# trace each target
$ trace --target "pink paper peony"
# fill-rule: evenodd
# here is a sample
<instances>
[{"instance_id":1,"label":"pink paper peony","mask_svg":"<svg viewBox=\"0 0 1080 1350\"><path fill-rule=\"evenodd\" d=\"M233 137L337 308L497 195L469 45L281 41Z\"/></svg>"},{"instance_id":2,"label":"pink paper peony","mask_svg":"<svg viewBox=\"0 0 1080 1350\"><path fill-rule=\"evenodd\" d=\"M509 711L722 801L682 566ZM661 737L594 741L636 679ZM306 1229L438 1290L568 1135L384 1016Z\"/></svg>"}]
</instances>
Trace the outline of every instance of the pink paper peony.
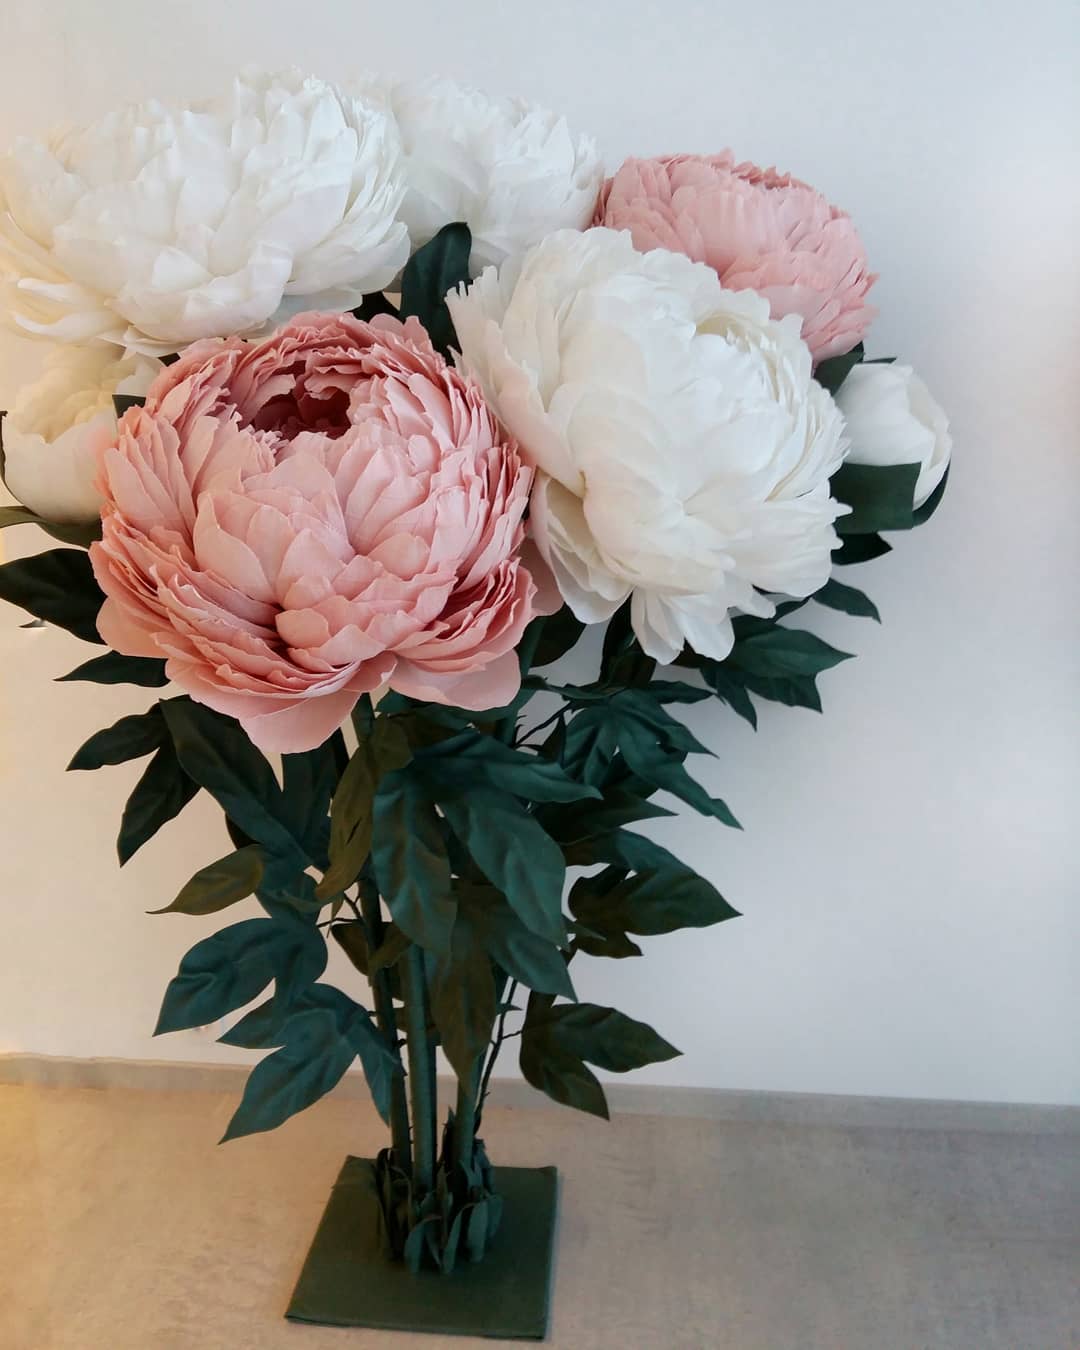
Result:
<instances>
[{"instance_id":1,"label":"pink paper peony","mask_svg":"<svg viewBox=\"0 0 1080 1350\"><path fill-rule=\"evenodd\" d=\"M602 189L594 224L630 231L636 248L644 252L661 246L712 266L727 290L753 289L768 298L774 319L797 313L803 320L802 336L816 361L851 350L863 336L876 311L864 302L875 276L868 271L865 249L849 217L811 187L790 176L747 163L737 165L730 150L714 156L684 155L650 160L628 159Z\"/></svg>"},{"instance_id":2,"label":"pink paper peony","mask_svg":"<svg viewBox=\"0 0 1080 1350\"><path fill-rule=\"evenodd\" d=\"M318 746L339 726L361 695L384 684L416 698L480 709L508 703L520 688L516 644L535 609L536 583L522 562L523 517L533 476L471 382L443 362L417 320L360 322L345 314L300 314L266 341L210 340L195 344L153 383L144 408L130 409L99 453L104 539L91 550L95 573L107 596L98 624L103 638L120 653L166 657L169 676L195 699L237 719L263 750L296 752Z\"/></svg>"}]
</instances>

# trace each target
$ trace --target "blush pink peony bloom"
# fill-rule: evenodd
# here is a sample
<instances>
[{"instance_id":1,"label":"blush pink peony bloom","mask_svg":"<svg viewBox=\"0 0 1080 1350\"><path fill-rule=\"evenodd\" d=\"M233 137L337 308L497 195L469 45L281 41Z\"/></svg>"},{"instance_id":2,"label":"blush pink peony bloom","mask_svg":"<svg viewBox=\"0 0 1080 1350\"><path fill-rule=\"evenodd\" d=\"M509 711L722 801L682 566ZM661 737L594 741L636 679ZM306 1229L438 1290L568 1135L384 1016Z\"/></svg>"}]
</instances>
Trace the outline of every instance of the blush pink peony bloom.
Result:
<instances>
[{"instance_id":1,"label":"blush pink peony bloom","mask_svg":"<svg viewBox=\"0 0 1080 1350\"><path fill-rule=\"evenodd\" d=\"M802 336L816 361L851 350L863 336L876 312L864 300L876 277L869 272L864 247L848 215L830 204L821 194L793 177L747 163L736 164L731 151L712 156L686 155L647 160L628 159L602 189L594 224L630 231L636 248L643 252L661 246L713 267L727 290L753 289L768 298L773 318L796 314L803 318Z\"/></svg>"},{"instance_id":2,"label":"blush pink peony bloom","mask_svg":"<svg viewBox=\"0 0 1080 1350\"><path fill-rule=\"evenodd\" d=\"M520 558L531 473L473 385L436 354L419 322L379 317L371 325L339 314L304 314L261 343L236 338L198 342L153 383L144 408L130 409L99 453L104 539L91 550L95 574L107 597L99 619L100 634L120 653L165 657L169 676L193 698L238 720L263 750L295 752L318 746L339 726L361 695L384 684L416 698L479 709L506 704L520 688L516 644L537 607L535 582Z\"/></svg>"}]
</instances>

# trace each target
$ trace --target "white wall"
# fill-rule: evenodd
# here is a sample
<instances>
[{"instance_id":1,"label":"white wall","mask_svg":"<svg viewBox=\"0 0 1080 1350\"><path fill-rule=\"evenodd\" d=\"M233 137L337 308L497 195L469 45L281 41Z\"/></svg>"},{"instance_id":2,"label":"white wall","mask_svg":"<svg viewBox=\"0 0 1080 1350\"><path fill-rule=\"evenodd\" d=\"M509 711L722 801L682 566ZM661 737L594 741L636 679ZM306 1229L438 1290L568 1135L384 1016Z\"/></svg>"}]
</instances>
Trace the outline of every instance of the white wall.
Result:
<instances>
[{"instance_id":1,"label":"white wall","mask_svg":"<svg viewBox=\"0 0 1080 1350\"><path fill-rule=\"evenodd\" d=\"M695 720L721 757L702 772L746 824L741 835L685 817L657 833L718 883L746 917L717 929L650 941L646 961L592 964L578 978L583 993L652 1021L687 1053L647 1074L651 1081L731 1087L1037 1101L1080 1100L1076 827L1078 792L1080 401L1078 64L1080 13L1071 0L774 3L770 6L640 0L367 4L357 0L188 0L181 6L134 0L43 0L6 8L0 137L94 115L121 97L210 93L237 64L298 62L334 78L366 66L445 73L548 102L597 135L608 157L733 146L740 155L790 168L851 209L881 276L873 349L912 359L951 411L957 447L951 492L933 524L854 576L879 602L885 625L828 617L820 631L860 656L824 678L825 717L767 707L757 734L715 708ZM132 768L64 777L65 759L89 732L144 702L143 693L50 684L83 657L76 642L57 632L20 630L12 610L0 613L0 818L4 823L0 1048L77 1055L236 1058L197 1033L150 1041L159 995L182 952L214 922L143 917L225 841L215 811L202 802L118 874L111 846ZM10 399L26 355L12 344L0 369L0 402Z\"/></svg>"}]
</instances>

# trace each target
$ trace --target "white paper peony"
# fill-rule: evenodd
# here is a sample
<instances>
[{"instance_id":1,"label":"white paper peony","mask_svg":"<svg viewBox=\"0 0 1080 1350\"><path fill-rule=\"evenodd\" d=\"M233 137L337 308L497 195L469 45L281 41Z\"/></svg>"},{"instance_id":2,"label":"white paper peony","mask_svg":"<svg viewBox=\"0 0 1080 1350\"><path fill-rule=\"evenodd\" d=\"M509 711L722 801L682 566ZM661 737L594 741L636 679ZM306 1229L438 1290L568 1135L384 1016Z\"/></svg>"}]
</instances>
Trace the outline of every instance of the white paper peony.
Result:
<instances>
[{"instance_id":1,"label":"white paper peony","mask_svg":"<svg viewBox=\"0 0 1080 1350\"><path fill-rule=\"evenodd\" d=\"M585 622L602 621L631 595L633 628L645 652L661 661L672 661L686 641L700 654L722 659L732 648L731 610L771 616L775 606L761 591L805 597L827 581L840 506L829 495L829 478L844 458L843 422L829 394L811 378L811 354L799 336L799 317L770 321L768 302L753 292L725 292L712 269L664 249L638 254L626 233L598 229L554 234L518 261L487 271L466 291L448 299L466 367L539 470L530 513L537 540L571 609Z\"/></svg>"},{"instance_id":2,"label":"white paper peony","mask_svg":"<svg viewBox=\"0 0 1080 1350\"><path fill-rule=\"evenodd\" d=\"M350 307L394 278L408 256L407 232L397 217L404 191L400 139L386 108L295 72L244 74L222 98L188 109L150 101L108 114L87 128L57 135L46 145L24 140L0 160L0 273L7 274L0 302L22 330L66 341L105 339L148 354L171 352L197 338L247 332L293 310Z\"/></svg>"},{"instance_id":3,"label":"white paper peony","mask_svg":"<svg viewBox=\"0 0 1080 1350\"><path fill-rule=\"evenodd\" d=\"M445 224L464 220L473 235L472 275L530 247L560 228L584 229L591 223L604 174L594 140L572 135L564 118L519 98L495 97L439 77L421 80L369 81L367 87L388 101L397 120L407 156L407 192L402 211L415 250L432 238Z\"/></svg>"},{"instance_id":4,"label":"white paper peony","mask_svg":"<svg viewBox=\"0 0 1080 1350\"><path fill-rule=\"evenodd\" d=\"M48 357L44 374L37 382L23 387L1 427L4 458L4 481L13 496L40 516L54 523L84 523L98 518L101 499L95 485L97 474L97 448L116 433L117 421L112 397L114 393L143 396L162 367L160 361L144 356L120 357L117 349L104 344L59 347Z\"/></svg>"},{"instance_id":5,"label":"white paper peony","mask_svg":"<svg viewBox=\"0 0 1080 1350\"><path fill-rule=\"evenodd\" d=\"M875 363L858 364L851 369L835 398L844 416L851 445L846 458L851 462L876 466L919 464L921 468L915 487L913 506L920 507L940 484L950 461L952 442L947 417L922 380L906 365Z\"/></svg>"}]
</instances>

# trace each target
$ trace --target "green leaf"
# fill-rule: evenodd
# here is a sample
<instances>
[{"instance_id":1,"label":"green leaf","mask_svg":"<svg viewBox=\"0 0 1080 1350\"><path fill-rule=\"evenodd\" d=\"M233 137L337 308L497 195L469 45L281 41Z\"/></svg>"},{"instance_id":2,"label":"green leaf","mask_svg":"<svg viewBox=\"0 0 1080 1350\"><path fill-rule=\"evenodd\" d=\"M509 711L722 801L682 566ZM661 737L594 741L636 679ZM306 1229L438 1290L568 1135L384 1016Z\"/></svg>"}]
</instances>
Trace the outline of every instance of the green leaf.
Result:
<instances>
[{"instance_id":1,"label":"green leaf","mask_svg":"<svg viewBox=\"0 0 1080 1350\"><path fill-rule=\"evenodd\" d=\"M285 1044L254 1068L248 1078L240 1105L230 1121L221 1142L275 1128L296 1113L307 1108L335 1087L356 1057L356 1050L350 1039L343 1033L334 1014L326 1008L310 1008L296 1013L287 1020L282 1029Z\"/></svg>"},{"instance_id":2,"label":"green leaf","mask_svg":"<svg viewBox=\"0 0 1080 1350\"><path fill-rule=\"evenodd\" d=\"M600 796L597 789L574 780L557 764L536 754L513 749L491 736L468 730L423 752L419 759L425 775L438 777L440 783L467 792L479 782L501 791L535 802L572 802Z\"/></svg>"},{"instance_id":3,"label":"green leaf","mask_svg":"<svg viewBox=\"0 0 1080 1350\"><path fill-rule=\"evenodd\" d=\"M554 806L542 808L537 814L537 818L547 832L561 844L569 844L577 840L607 833L621 826L652 818L671 817L674 813L668 809L621 788L605 789L602 799L594 804L569 806Z\"/></svg>"},{"instance_id":4,"label":"green leaf","mask_svg":"<svg viewBox=\"0 0 1080 1350\"><path fill-rule=\"evenodd\" d=\"M877 466L854 463L849 460L830 479L831 496L853 508L851 514L840 517L835 525L838 535L866 534L880 531L910 529L913 525L913 496L921 465L912 464Z\"/></svg>"},{"instance_id":5,"label":"green leaf","mask_svg":"<svg viewBox=\"0 0 1080 1350\"><path fill-rule=\"evenodd\" d=\"M146 713L126 716L108 728L94 734L74 755L68 766L68 770L96 770L107 765L116 765L154 753L165 742L165 726L159 709L161 705L156 705Z\"/></svg>"},{"instance_id":6,"label":"green leaf","mask_svg":"<svg viewBox=\"0 0 1080 1350\"><path fill-rule=\"evenodd\" d=\"M530 1028L530 1021L534 1008L541 1009L546 1007L548 1000L537 1001L535 995L530 999L529 1011L521 1039L520 1066L524 1077L533 1086L557 1102L609 1120L609 1112L602 1086L580 1057L569 1052L559 1045L552 1031L552 1024L540 1021L540 1012Z\"/></svg>"},{"instance_id":7,"label":"green leaf","mask_svg":"<svg viewBox=\"0 0 1080 1350\"><path fill-rule=\"evenodd\" d=\"M864 360L864 345L860 342L849 352L827 358L819 362L814 371L814 377L830 394L835 395L854 366Z\"/></svg>"},{"instance_id":8,"label":"green leaf","mask_svg":"<svg viewBox=\"0 0 1080 1350\"><path fill-rule=\"evenodd\" d=\"M279 1047L284 1041L283 1026L289 1014L283 1014L277 1000L272 997L244 1015L239 1021L217 1038L219 1043L242 1048L255 1049L269 1049Z\"/></svg>"},{"instance_id":9,"label":"green leaf","mask_svg":"<svg viewBox=\"0 0 1080 1350\"><path fill-rule=\"evenodd\" d=\"M619 723L619 743L622 750L624 739L658 742L664 750L682 753L712 754L693 734L687 727L669 714L651 693L652 685L641 689L622 690L611 697L607 706ZM644 736L633 734L634 728L628 723L637 723L644 731ZM704 698L708 697L708 691L693 691Z\"/></svg>"},{"instance_id":10,"label":"green leaf","mask_svg":"<svg viewBox=\"0 0 1080 1350\"><path fill-rule=\"evenodd\" d=\"M706 658L700 658L698 669L714 694L755 729L757 728L757 713L743 681L727 670L723 664Z\"/></svg>"},{"instance_id":11,"label":"green leaf","mask_svg":"<svg viewBox=\"0 0 1080 1350\"><path fill-rule=\"evenodd\" d=\"M620 739L620 748L628 766L635 775L657 788L671 793L700 813L712 817L733 828L741 829L741 825L722 799L711 797L689 774L679 758L667 754L659 747L640 740L626 737Z\"/></svg>"},{"instance_id":12,"label":"green leaf","mask_svg":"<svg viewBox=\"0 0 1080 1350\"><path fill-rule=\"evenodd\" d=\"M458 886L459 915L464 914L487 953L510 977L536 992L576 999L565 958L560 948L531 932L510 908L505 899L494 888L463 884Z\"/></svg>"},{"instance_id":13,"label":"green leaf","mask_svg":"<svg viewBox=\"0 0 1080 1350\"><path fill-rule=\"evenodd\" d=\"M738 641L727 661L729 666L742 672L771 679L808 676L814 676L850 658L852 654L835 649L815 635L806 631L777 626Z\"/></svg>"},{"instance_id":14,"label":"green leaf","mask_svg":"<svg viewBox=\"0 0 1080 1350\"><path fill-rule=\"evenodd\" d=\"M416 775L403 768L387 775L380 783L375 797L372 857L379 889L399 927L419 946L433 952L448 952L456 908L452 892L450 866L436 810Z\"/></svg>"},{"instance_id":15,"label":"green leaf","mask_svg":"<svg viewBox=\"0 0 1080 1350\"><path fill-rule=\"evenodd\" d=\"M330 867L317 888L317 895L322 899L329 898L352 885L371 852L374 802L377 785L384 776L404 766L411 756L408 740L400 725L389 718L378 718L370 739L362 743L352 757L334 793L331 818Z\"/></svg>"},{"instance_id":16,"label":"green leaf","mask_svg":"<svg viewBox=\"0 0 1080 1350\"><path fill-rule=\"evenodd\" d=\"M142 687L155 688L165 687L169 682L163 659L131 657L110 651L104 655L87 661L66 675L58 678L57 682L72 682L79 681L110 685L115 684L130 684Z\"/></svg>"},{"instance_id":17,"label":"green leaf","mask_svg":"<svg viewBox=\"0 0 1080 1350\"><path fill-rule=\"evenodd\" d=\"M150 913L184 913L190 915L206 915L217 912L254 894L262 879L263 867L261 851L256 844L235 851L201 869L185 885L171 904L164 908Z\"/></svg>"},{"instance_id":18,"label":"green leaf","mask_svg":"<svg viewBox=\"0 0 1080 1350\"><path fill-rule=\"evenodd\" d=\"M271 766L251 742L237 722L183 697L160 703L180 763L189 777L209 792L247 836L279 859L283 871L305 872L309 859L286 824L281 792Z\"/></svg>"},{"instance_id":19,"label":"green leaf","mask_svg":"<svg viewBox=\"0 0 1080 1350\"><path fill-rule=\"evenodd\" d=\"M845 537L840 548L832 551L832 561L835 566L855 565L869 561L892 551L892 546L875 533L861 535L849 535Z\"/></svg>"},{"instance_id":20,"label":"green leaf","mask_svg":"<svg viewBox=\"0 0 1080 1350\"><path fill-rule=\"evenodd\" d=\"M623 932L613 931L601 934L575 921L571 926L574 933L577 948L586 955L609 959L627 959L643 955L642 949Z\"/></svg>"},{"instance_id":21,"label":"green leaf","mask_svg":"<svg viewBox=\"0 0 1080 1350\"><path fill-rule=\"evenodd\" d=\"M531 666L535 668L547 666L558 660L577 644L585 628L585 624L575 616L568 606L564 606L554 614L540 617L532 621L523 639L522 648L532 645L534 631L536 635L532 655Z\"/></svg>"},{"instance_id":22,"label":"green leaf","mask_svg":"<svg viewBox=\"0 0 1080 1350\"><path fill-rule=\"evenodd\" d=\"M710 696L710 691L678 681L652 680L649 685L643 687L642 694L661 703L680 703L691 704L707 700Z\"/></svg>"},{"instance_id":23,"label":"green leaf","mask_svg":"<svg viewBox=\"0 0 1080 1350\"><path fill-rule=\"evenodd\" d=\"M325 869L329 863L328 853L330 828L329 813L332 795L337 785L340 773L339 762L348 760L341 733L336 734L312 751L282 755L282 817L289 831L301 844L306 854L316 866Z\"/></svg>"},{"instance_id":24,"label":"green leaf","mask_svg":"<svg viewBox=\"0 0 1080 1350\"><path fill-rule=\"evenodd\" d=\"M201 789L184 772L170 743L164 743L155 754L127 800L117 841L117 849L120 865L125 865L135 853L167 823L178 815Z\"/></svg>"},{"instance_id":25,"label":"green leaf","mask_svg":"<svg viewBox=\"0 0 1080 1350\"><path fill-rule=\"evenodd\" d=\"M608 888L594 877L581 877L571 890L569 901L571 911L579 921L603 934L660 935L688 928L706 927L739 916L737 912L719 893L712 884L687 867L681 866L643 871Z\"/></svg>"},{"instance_id":26,"label":"green leaf","mask_svg":"<svg viewBox=\"0 0 1080 1350\"><path fill-rule=\"evenodd\" d=\"M936 511L946 491L950 470L947 466L943 478L931 495L923 504L914 510L912 519L914 526L919 526L927 522Z\"/></svg>"},{"instance_id":27,"label":"green leaf","mask_svg":"<svg viewBox=\"0 0 1080 1350\"><path fill-rule=\"evenodd\" d=\"M290 946L290 935L268 918L256 918L239 922L196 944L181 961L178 973L167 987L154 1035L210 1024L241 1007L259 995L275 976L277 965Z\"/></svg>"},{"instance_id":28,"label":"green leaf","mask_svg":"<svg viewBox=\"0 0 1080 1350\"><path fill-rule=\"evenodd\" d=\"M515 798L486 787L476 787L453 796L440 793L437 800L451 829L485 875L505 897L526 928L558 946L565 940L565 927L562 915L562 892L566 869L560 848Z\"/></svg>"},{"instance_id":29,"label":"green leaf","mask_svg":"<svg viewBox=\"0 0 1080 1350\"><path fill-rule=\"evenodd\" d=\"M821 713L822 707L814 676L801 676L786 678L770 678L744 674L741 678L746 688L762 698L793 707L803 707Z\"/></svg>"},{"instance_id":30,"label":"green leaf","mask_svg":"<svg viewBox=\"0 0 1080 1350\"><path fill-rule=\"evenodd\" d=\"M429 977L431 1011L445 1054L458 1077L465 1081L491 1040L497 1010L495 983L490 959L468 914L459 909L452 933L450 952L433 958Z\"/></svg>"},{"instance_id":31,"label":"green leaf","mask_svg":"<svg viewBox=\"0 0 1080 1350\"><path fill-rule=\"evenodd\" d=\"M604 784L612 761L618 749L617 728L606 707L601 706L586 709L573 717L567 728L562 749L561 763L569 774L587 784L600 786Z\"/></svg>"},{"instance_id":32,"label":"green leaf","mask_svg":"<svg viewBox=\"0 0 1080 1350\"><path fill-rule=\"evenodd\" d=\"M333 937L356 969L365 976L369 976L370 953L364 924L358 920L353 920L331 924L330 931Z\"/></svg>"},{"instance_id":33,"label":"green leaf","mask_svg":"<svg viewBox=\"0 0 1080 1350\"><path fill-rule=\"evenodd\" d=\"M857 617L868 617L880 623L880 615L874 603L860 590L831 579L810 598L826 607Z\"/></svg>"},{"instance_id":34,"label":"green leaf","mask_svg":"<svg viewBox=\"0 0 1080 1350\"><path fill-rule=\"evenodd\" d=\"M559 1049L606 1070L623 1073L654 1063L672 1059L681 1053L645 1024L630 1018L614 1009L587 1003L554 1005L545 1012L527 1020L525 1036L541 1034Z\"/></svg>"},{"instance_id":35,"label":"green leaf","mask_svg":"<svg viewBox=\"0 0 1080 1350\"><path fill-rule=\"evenodd\" d=\"M400 312L402 319L414 314L426 328L434 346L445 356L458 342L445 300L446 293L469 281L469 262L472 241L469 227L460 221L443 226L436 235L410 258L402 274Z\"/></svg>"},{"instance_id":36,"label":"green leaf","mask_svg":"<svg viewBox=\"0 0 1080 1350\"><path fill-rule=\"evenodd\" d=\"M380 292L374 292L365 296L360 305L350 311L354 317L368 323L374 318L382 314L388 314L394 317L399 317L399 310Z\"/></svg>"},{"instance_id":37,"label":"green leaf","mask_svg":"<svg viewBox=\"0 0 1080 1350\"><path fill-rule=\"evenodd\" d=\"M370 958L370 973L375 974L384 969L390 969L395 966L411 944L410 939L396 924L389 924L384 928L383 939Z\"/></svg>"},{"instance_id":38,"label":"green leaf","mask_svg":"<svg viewBox=\"0 0 1080 1350\"><path fill-rule=\"evenodd\" d=\"M32 524L37 526L50 536L65 544L85 548L101 538L101 521L97 520L83 524L74 523L64 524L46 520L27 508L20 506L0 506L0 529L23 524Z\"/></svg>"},{"instance_id":39,"label":"green leaf","mask_svg":"<svg viewBox=\"0 0 1080 1350\"><path fill-rule=\"evenodd\" d=\"M57 549L0 565L0 597L22 608L37 618L64 628L85 641L100 644L104 641L97 632L96 618L105 597L95 580L88 555L79 549Z\"/></svg>"},{"instance_id":40,"label":"green leaf","mask_svg":"<svg viewBox=\"0 0 1080 1350\"><path fill-rule=\"evenodd\" d=\"M133 407L145 407L145 397L136 395L122 394L113 394L112 398L115 414L118 419L123 417L128 410Z\"/></svg>"},{"instance_id":41,"label":"green leaf","mask_svg":"<svg viewBox=\"0 0 1080 1350\"><path fill-rule=\"evenodd\" d=\"M650 682L657 663L643 653L633 632L631 618L631 601L626 601L609 621L603 644L601 660L601 679L604 683L640 686Z\"/></svg>"}]
</instances>

